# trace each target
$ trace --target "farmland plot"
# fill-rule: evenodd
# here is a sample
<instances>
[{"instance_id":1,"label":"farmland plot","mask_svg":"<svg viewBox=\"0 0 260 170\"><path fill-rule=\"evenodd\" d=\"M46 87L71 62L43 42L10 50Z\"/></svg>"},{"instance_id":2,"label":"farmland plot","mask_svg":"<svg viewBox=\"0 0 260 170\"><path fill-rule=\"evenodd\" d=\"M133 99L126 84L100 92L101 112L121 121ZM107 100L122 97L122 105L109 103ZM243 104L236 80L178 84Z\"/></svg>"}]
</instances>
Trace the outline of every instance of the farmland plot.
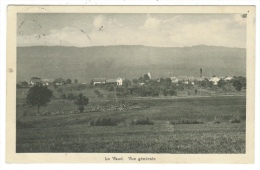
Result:
<instances>
[{"instance_id":1,"label":"farmland plot","mask_svg":"<svg viewBox=\"0 0 260 170\"><path fill-rule=\"evenodd\" d=\"M231 96L229 97L213 97L165 99L152 100L146 99L139 100L127 99L130 102L135 102L150 107L145 107L136 109L121 111L95 112L91 112L79 114L57 115L52 115L38 116L31 114L24 115L24 110L28 113L34 113L33 108L26 108L26 106L21 106L17 107L16 152L20 153L35 152L63 152L102 153L204 153L245 153L246 98L242 96ZM53 101L42 111L51 111L65 108L72 110L78 109L71 102L67 101L62 102L60 101Z\"/></svg>"}]
</instances>

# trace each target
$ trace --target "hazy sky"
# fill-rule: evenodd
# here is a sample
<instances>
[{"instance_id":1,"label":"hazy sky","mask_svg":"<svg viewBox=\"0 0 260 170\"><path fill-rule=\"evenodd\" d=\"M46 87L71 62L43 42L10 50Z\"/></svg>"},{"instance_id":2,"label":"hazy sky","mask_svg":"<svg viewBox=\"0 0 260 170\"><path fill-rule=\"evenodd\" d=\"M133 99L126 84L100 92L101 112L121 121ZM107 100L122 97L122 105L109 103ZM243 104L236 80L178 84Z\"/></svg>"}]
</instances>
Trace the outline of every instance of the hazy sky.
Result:
<instances>
[{"instance_id":1,"label":"hazy sky","mask_svg":"<svg viewBox=\"0 0 260 170\"><path fill-rule=\"evenodd\" d=\"M17 46L31 46L44 45L51 46L56 45L81 47L90 46L123 45L141 45L150 46L173 47L191 46L203 44L208 45L246 48L246 18L242 18L240 14L30 14L26 14L17 14Z\"/></svg>"}]
</instances>

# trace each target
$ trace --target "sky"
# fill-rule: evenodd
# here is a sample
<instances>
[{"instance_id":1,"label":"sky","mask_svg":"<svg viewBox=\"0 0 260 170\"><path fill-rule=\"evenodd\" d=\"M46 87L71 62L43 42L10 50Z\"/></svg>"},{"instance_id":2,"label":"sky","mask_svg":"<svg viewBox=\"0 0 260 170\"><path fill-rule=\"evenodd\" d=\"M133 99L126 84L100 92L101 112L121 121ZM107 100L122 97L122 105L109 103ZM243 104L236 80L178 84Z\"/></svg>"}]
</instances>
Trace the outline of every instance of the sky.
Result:
<instances>
[{"instance_id":1,"label":"sky","mask_svg":"<svg viewBox=\"0 0 260 170\"><path fill-rule=\"evenodd\" d=\"M109 13L95 14L82 14L62 13L56 14L52 13L47 14L41 13L19 13L17 16L17 46L72 46L79 47L98 46L121 45L139 45L159 47L178 47L200 45L220 46L246 48L246 18L241 17L241 14L113 14Z\"/></svg>"}]
</instances>

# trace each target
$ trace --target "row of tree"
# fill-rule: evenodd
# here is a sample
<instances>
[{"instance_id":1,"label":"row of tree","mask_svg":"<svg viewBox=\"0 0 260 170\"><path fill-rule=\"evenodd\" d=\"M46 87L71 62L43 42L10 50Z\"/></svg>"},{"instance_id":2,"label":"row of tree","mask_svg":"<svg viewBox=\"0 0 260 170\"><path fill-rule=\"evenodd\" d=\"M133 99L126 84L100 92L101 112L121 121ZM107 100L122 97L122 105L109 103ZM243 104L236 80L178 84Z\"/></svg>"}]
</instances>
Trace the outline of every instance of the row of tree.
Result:
<instances>
[{"instance_id":1,"label":"row of tree","mask_svg":"<svg viewBox=\"0 0 260 170\"><path fill-rule=\"evenodd\" d=\"M46 86L40 85L36 85L30 88L26 97L26 103L31 106L36 106L39 114L39 111L40 107L46 107L49 102L50 102L52 97L53 97L53 92ZM78 107L79 111L82 113L84 110L89 101L87 97L83 96L83 94L79 94L78 96L73 96L74 102Z\"/></svg>"},{"instance_id":2,"label":"row of tree","mask_svg":"<svg viewBox=\"0 0 260 170\"><path fill-rule=\"evenodd\" d=\"M49 82L49 85L53 85L56 89L58 87L57 83L61 83L65 85L68 84L72 84L72 80L71 79L67 79L58 78L57 80L56 78L53 82ZM21 81L20 83L19 81L16 85L17 88L28 88L30 85L30 83L26 81ZM78 80L76 79L75 78L73 82L75 83L78 83ZM42 83L36 83L39 84L44 84ZM33 77L36 78L38 77Z\"/></svg>"},{"instance_id":3,"label":"row of tree","mask_svg":"<svg viewBox=\"0 0 260 170\"><path fill-rule=\"evenodd\" d=\"M218 82L217 87L222 88L220 89L226 90L234 88L235 90L240 91L243 89L241 88L246 88L246 78L241 76L234 76L233 79L232 79L228 81L223 80L225 79L220 79ZM206 87L212 88L213 87L213 83L206 78L205 79L201 81L197 81L194 83L200 87L201 87L207 88Z\"/></svg>"}]
</instances>

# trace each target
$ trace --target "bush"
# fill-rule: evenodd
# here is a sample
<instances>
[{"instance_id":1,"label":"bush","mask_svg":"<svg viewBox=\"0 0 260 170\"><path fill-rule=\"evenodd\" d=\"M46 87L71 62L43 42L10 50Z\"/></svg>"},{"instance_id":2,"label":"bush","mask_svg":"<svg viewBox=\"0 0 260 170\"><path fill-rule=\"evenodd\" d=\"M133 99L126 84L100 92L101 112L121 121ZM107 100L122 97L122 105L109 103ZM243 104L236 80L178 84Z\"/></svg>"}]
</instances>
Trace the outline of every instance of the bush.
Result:
<instances>
[{"instance_id":1,"label":"bush","mask_svg":"<svg viewBox=\"0 0 260 170\"><path fill-rule=\"evenodd\" d=\"M234 117L236 118L231 119L230 122L233 123L241 123L241 119L238 117Z\"/></svg>"},{"instance_id":2,"label":"bush","mask_svg":"<svg viewBox=\"0 0 260 170\"><path fill-rule=\"evenodd\" d=\"M62 94L60 97L63 99L66 99L67 98L66 94Z\"/></svg>"},{"instance_id":3,"label":"bush","mask_svg":"<svg viewBox=\"0 0 260 170\"><path fill-rule=\"evenodd\" d=\"M148 118L144 119L142 118L140 119L139 119L131 121L131 125L154 125L154 122L152 121Z\"/></svg>"},{"instance_id":4,"label":"bush","mask_svg":"<svg viewBox=\"0 0 260 170\"><path fill-rule=\"evenodd\" d=\"M94 92L97 96L101 98L104 97L103 94L100 93L99 90L95 89Z\"/></svg>"},{"instance_id":5,"label":"bush","mask_svg":"<svg viewBox=\"0 0 260 170\"><path fill-rule=\"evenodd\" d=\"M241 113L236 113L238 114L233 115L232 120L231 118L230 123L241 123L242 121L240 114ZM242 116L243 116L243 115L242 114Z\"/></svg>"},{"instance_id":6,"label":"bush","mask_svg":"<svg viewBox=\"0 0 260 170\"><path fill-rule=\"evenodd\" d=\"M116 126L117 124L117 122L112 120L111 118L98 118L94 120L92 120L89 122L89 126Z\"/></svg>"},{"instance_id":7,"label":"bush","mask_svg":"<svg viewBox=\"0 0 260 170\"><path fill-rule=\"evenodd\" d=\"M173 125L176 124L203 124L204 122L196 120L192 120L182 119L177 121L173 121L169 122Z\"/></svg>"},{"instance_id":8,"label":"bush","mask_svg":"<svg viewBox=\"0 0 260 170\"><path fill-rule=\"evenodd\" d=\"M58 87L57 90L58 93L62 93L62 91L63 91L61 87Z\"/></svg>"},{"instance_id":9,"label":"bush","mask_svg":"<svg viewBox=\"0 0 260 170\"><path fill-rule=\"evenodd\" d=\"M67 96L67 99L71 100L75 99L75 95L73 93L69 93Z\"/></svg>"},{"instance_id":10,"label":"bush","mask_svg":"<svg viewBox=\"0 0 260 170\"><path fill-rule=\"evenodd\" d=\"M109 91L114 91L114 87L112 86L108 86L105 88Z\"/></svg>"},{"instance_id":11,"label":"bush","mask_svg":"<svg viewBox=\"0 0 260 170\"><path fill-rule=\"evenodd\" d=\"M233 119L229 121L232 123L241 123L241 120L239 119Z\"/></svg>"}]
</instances>

